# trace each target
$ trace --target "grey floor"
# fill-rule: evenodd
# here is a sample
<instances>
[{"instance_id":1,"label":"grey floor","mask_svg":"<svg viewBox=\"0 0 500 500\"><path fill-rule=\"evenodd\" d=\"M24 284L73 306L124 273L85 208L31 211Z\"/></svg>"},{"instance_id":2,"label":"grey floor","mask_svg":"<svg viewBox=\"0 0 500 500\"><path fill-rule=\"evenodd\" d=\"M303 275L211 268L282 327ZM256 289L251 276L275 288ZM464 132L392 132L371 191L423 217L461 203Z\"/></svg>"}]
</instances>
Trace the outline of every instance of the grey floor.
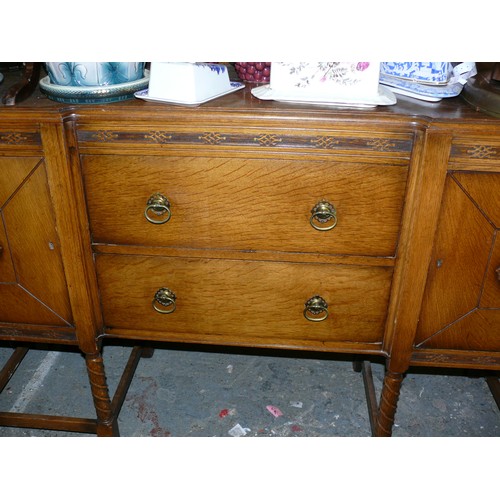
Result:
<instances>
[{"instance_id":1,"label":"grey floor","mask_svg":"<svg viewBox=\"0 0 500 500\"><path fill-rule=\"evenodd\" d=\"M350 360L278 356L263 350L256 354L244 352L218 352L160 348L155 350L152 358L141 359L119 417L119 427L121 436L228 437L240 436L292 437L366 437L370 435L370 426L361 374L353 371ZM397 437L440 437L451 436L500 437L500 412L483 378L473 378L452 372L438 373L410 372L403 382L393 434ZM19 411L95 418L83 357L79 353L42 350L30 350L22 364L0 396L0 411ZM104 347L104 356L110 390L113 394L130 351L129 347L110 345ZM53 431L0 427L0 436L89 436L84 434ZM383 374L383 364L374 363L372 367L376 391L379 395ZM4 362L13 350L0 347L0 362Z\"/></svg>"}]
</instances>

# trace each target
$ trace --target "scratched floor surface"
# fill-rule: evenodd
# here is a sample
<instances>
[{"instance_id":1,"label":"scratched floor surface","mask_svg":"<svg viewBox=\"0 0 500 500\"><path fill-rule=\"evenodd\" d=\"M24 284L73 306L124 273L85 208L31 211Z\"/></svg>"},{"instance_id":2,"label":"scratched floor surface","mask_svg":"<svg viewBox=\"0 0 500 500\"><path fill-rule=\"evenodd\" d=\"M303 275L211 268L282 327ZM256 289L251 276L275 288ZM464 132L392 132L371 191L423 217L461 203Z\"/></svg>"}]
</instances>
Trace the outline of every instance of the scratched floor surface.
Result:
<instances>
[{"instance_id":1,"label":"scratched floor surface","mask_svg":"<svg viewBox=\"0 0 500 500\"><path fill-rule=\"evenodd\" d=\"M152 358L141 359L119 418L121 436L229 437L290 436L319 437L352 436L366 437L371 434L361 374L353 371L351 362L347 360L267 355L265 351L258 355L236 352L224 352L171 350L156 349ZM500 413L483 378L474 378L453 374L409 373L404 380L393 432L394 436L479 436L500 437ZM0 411L22 411L32 413L44 413L94 418L94 413L83 357L77 353L31 350L14 376L0 395ZM129 354L129 347L105 346L104 355L110 391L114 391ZM89 436L84 434L0 427L0 436ZM372 364L375 387L380 392L383 371L382 364ZM12 350L0 347L0 362L5 361Z\"/></svg>"}]
</instances>

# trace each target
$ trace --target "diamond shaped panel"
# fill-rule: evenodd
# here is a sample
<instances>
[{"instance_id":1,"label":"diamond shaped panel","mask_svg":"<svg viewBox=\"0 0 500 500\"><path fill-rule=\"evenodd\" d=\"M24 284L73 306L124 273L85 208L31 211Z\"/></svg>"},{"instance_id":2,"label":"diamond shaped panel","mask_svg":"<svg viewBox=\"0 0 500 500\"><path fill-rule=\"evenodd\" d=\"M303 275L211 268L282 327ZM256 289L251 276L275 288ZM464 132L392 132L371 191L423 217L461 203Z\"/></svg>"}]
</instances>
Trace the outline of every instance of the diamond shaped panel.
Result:
<instances>
[{"instance_id":1,"label":"diamond shaped panel","mask_svg":"<svg viewBox=\"0 0 500 500\"><path fill-rule=\"evenodd\" d=\"M40 158L0 158L0 187L2 226L0 230L0 245L3 249L0 260L0 322L7 322L67 326L71 324L72 319L58 239L56 231L44 164Z\"/></svg>"},{"instance_id":2,"label":"diamond shaped panel","mask_svg":"<svg viewBox=\"0 0 500 500\"><path fill-rule=\"evenodd\" d=\"M416 339L417 345L459 320L479 306L492 246L495 240L496 231L484 213L455 180L450 177L447 180L439 225L428 275L428 279Z\"/></svg>"}]
</instances>

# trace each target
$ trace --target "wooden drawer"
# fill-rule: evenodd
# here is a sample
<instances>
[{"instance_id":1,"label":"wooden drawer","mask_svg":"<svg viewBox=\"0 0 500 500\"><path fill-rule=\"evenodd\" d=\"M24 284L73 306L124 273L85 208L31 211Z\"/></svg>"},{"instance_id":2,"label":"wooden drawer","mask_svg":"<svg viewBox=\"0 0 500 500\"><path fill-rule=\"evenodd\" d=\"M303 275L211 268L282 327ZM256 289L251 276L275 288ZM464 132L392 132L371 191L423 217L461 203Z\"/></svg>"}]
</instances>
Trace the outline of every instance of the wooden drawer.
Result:
<instances>
[{"instance_id":1,"label":"wooden drawer","mask_svg":"<svg viewBox=\"0 0 500 500\"><path fill-rule=\"evenodd\" d=\"M136 330L135 336L168 340L177 334L198 335L214 341L234 338L240 343L245 343L245 337L265 338L268 344L285 345L299 345L303 342L320 344L329 341L368 342L382 341L392 273L392 268L254 261L131 256L101 254L96 256L96 262L105 322L108 329ZM324 321L312 322L304 317L304 306L307 300L318 294L327 302L329 315ZM170 314L157 313L153 307L155 293L162 287L170 289L176 296L176 310Z\"/></svg>"},{"instance_id":2,"label":"wooden drawer","mask_svg":"<svg viewBox=\"0 0 500 500\"><path fill-rule=\"evenodd\" d=\"M374 256L393 256L396 248L407 173L407 167L327 161L193 157L82 155L82 164L93 242L98 243L177 247L220 248L257 251L262 250ZM155 193L162 193L170 202L171 219L165 223L156 225L146 220L145 211L149 197ZM323 199L331 203L336 211L337 223L333 229L326 231L315 230L311 225L312 209ZM312 218L321 228L330 225L333 219L324 224ZM147 213L154 217L152 210Z\"/></svg>"}]
</instances>

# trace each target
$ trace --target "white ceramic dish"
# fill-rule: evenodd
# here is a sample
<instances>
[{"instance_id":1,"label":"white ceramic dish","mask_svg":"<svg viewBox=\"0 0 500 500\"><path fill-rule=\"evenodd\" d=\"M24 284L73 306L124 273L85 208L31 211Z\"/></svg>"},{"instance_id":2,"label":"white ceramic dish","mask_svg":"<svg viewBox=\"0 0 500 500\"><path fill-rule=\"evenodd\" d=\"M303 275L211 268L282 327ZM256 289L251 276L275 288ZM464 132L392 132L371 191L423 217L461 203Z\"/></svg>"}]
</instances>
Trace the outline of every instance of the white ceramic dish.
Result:
<instances>
[{"instance_id":1,"label":"white ceramic dish","mask_svg":"<svg viewBox=\"0 0 500 500\"><path fill-rule=\"evenodd\" d=\"M251 93L256 97L263 100L272 100L302 104L309 104L346 107L371 108L380 105L392 105L396 103L397 99L393 92L385 87L379 85L378 92L378 96L373 98L355 98L337 99L328 101L311 96L307 97L302 94L298 97L287 95L280 95L280 93L272 90L268 84L251 89Z\"/></svg>"},{"instance_id":2,"label":"white ceramic dish","mask_svg":"<svg viewBox=\"0 0 500 500\"><path fill-rule=\"evenodd\" d=\"M245 87L244 83L236 82L230 82L231 88L221 93L199 100L178 100L166 99L154 97L150 97L148 94L148 89L141 90L135 93L135 97L146 101L170 104L188 106L198 106L202 104L223 96L234 92L239 90Z\"/></svg>"},{"instance_id":3,"label":"white ceramic dish","mask_svg":"<svg viewBox=\"0 0 500 500\"><path fill-rule=\"evenodd\" d=\"M351 102L360 99L376 98L378 94L379 74L379 63L367 62L272 62L269 87L282 96L292 96L294 100L312 100L323 102L327 101L342 102L347 101Z\"/></svg>"},{"instance_id":4,"label":"white ceramic dish","mask_svg":"<svg viewBox=\"0 0 500 500\"><path fill-rule=\"evenodd\" d=\"M230 89L229 71L226 65L210 63L168 62L151 62L148 97L185 102L198 102L220 94Z\"/></svg>"}]
</instances>

